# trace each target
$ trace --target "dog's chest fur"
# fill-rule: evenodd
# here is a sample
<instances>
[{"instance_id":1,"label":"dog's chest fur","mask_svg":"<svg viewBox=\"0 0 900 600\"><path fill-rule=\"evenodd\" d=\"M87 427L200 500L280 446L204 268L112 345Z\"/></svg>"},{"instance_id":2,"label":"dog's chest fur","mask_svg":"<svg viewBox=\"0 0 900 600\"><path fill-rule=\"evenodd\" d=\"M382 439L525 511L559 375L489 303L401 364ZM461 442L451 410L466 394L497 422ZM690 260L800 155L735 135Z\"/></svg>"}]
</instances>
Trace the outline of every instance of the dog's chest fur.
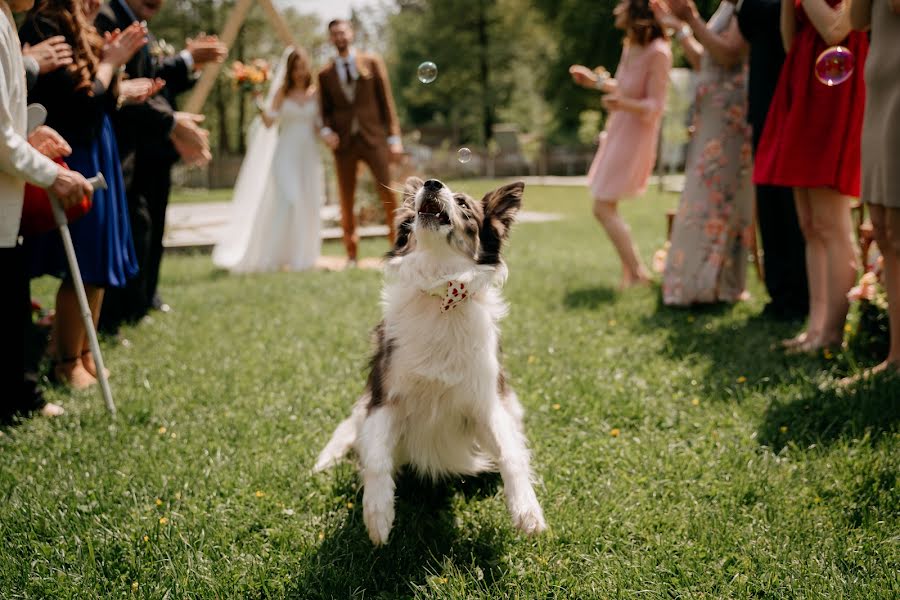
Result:
<instances>
[{"instance_id":1,"label":"dog's chest fur","mask_svg":"<svg viewBox=\"0 0 900 600\"><path fill-rule=\"evenodd\" d=\"M383 378L384 402L392 404L402 417L401 437L398 449L400 462L409 463L425 474L437 476L447 473L475 473L486 469L486 460L478 450L475 439L474 423L483 421L492 401L496 401L500 369L498 321L505 312L505 305L498 290L491 286L483 287L452 311L440 312L441 298L429 294L407 281L388 283L384 290L384 343L390 345L390 360Z\"/></svg>"}]
</instances>

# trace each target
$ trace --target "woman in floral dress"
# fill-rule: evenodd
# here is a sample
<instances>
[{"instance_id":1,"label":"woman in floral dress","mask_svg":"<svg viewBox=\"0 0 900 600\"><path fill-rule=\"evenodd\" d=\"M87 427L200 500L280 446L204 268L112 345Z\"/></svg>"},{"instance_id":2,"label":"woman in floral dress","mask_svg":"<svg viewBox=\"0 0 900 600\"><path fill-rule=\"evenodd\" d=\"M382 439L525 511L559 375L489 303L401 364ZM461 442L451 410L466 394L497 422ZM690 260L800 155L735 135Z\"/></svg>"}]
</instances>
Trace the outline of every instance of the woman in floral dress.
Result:
<instances>
[{"instance_id":1,"label":"woman in floral dress","mask_svg":"<svg viewBox=\"0 0 900 600\"><path fill-rule=\"evenodd\" d=\"M685 187L674 223L663 279L663 299L665 304L685 306L699 303L736 302L744 298L748 251L754 236L751 131L747 121L746 59L747 46L738 29L732 1L724 0L707 24L702 21L692 0L651 1L658 20L677 29L676 39L682 43L687 58L698 71L695 104L694 133L687 161Z\"/></svg>"}]
</instances>

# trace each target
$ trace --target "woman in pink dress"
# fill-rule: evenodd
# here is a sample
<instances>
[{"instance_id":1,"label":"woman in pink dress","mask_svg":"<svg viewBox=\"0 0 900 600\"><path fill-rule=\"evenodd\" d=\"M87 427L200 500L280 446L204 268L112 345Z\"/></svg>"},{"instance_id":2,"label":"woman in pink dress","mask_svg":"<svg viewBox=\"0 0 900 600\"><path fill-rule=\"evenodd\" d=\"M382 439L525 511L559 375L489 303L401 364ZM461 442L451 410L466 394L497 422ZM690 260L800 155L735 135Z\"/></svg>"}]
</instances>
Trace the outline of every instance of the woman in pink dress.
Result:
<instances>
[{"instance_id":1,"label":"woman in pink dress","mask_svg":"<svg viewBox=\"0 0 900 600\"><path fill-rule=\"evenodd\" d=\"M650 278L631 237L629 228L618 212L617 206L620 199L643 194L656 160L657 144L672 62L671 49L664 30L655 19L647 0L623 0L614 8L615 26L626 33L620 61L614 78L609 78L578 64L569 69L576 83L605 93L600 103L609 113L605 130L601 135L600 145L588 175L590 191L594 199L593 211L613 243L619 255L623 268L622 288L647 283Z\"/></svg>"}]
</instances>

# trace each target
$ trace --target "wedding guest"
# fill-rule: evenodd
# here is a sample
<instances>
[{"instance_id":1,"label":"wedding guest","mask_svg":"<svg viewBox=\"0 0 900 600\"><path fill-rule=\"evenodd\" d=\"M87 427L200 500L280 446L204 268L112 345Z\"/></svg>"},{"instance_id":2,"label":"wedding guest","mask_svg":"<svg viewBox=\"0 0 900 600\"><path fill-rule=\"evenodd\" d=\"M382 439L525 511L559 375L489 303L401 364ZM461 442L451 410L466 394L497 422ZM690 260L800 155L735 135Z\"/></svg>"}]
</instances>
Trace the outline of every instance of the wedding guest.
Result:
<instances>
[{"instance_id":1,"label":"wedding guest","mask_svg":"<svg viewBox=\"0 0 900 600\"><path fill-rule=\"evenodd\" d=\"M664 108L672 60L671 50L664 30L655 19L647 0L622 0L614 9L615 27L625 32L622 55L614 78L603 76L581 65L573 65L569 70L577 84L603 92L601 104L609 113L605 130L601 135L600 145L588 174L590 191L594 199L593 212L612 242L620 258L623 273L620 287L625 288L649 282L650 276L640 257L627 225L618 212L618 203L623 199L644 193L656 159L659 131Z\"/></svg>"},{"instance_id":2,"label":"wedding guest","mask_svg":"<svg viewBox=\"0 0 900 600\"><path fill-rule=\"evenodd\" d=\"M137 271L116 141L108 113L116 108L117 102L130 100L118 97L117 83L118 71L146 42L145 30L138 24L105 41L92 25L89 12L99 8L99 0L38 0L19 31L22 42L33 44L61 35L73 49L73 64L42 75L29 95L29 100L43 105L47 110L47 124L61 133L73 148L67 164L87 177L102 173L109 189L96 191L92 209L69 227L93 318L97 323L105 287L123 287ZM60 277L62 281L56 297L56 315L51 336L50 350L54 364L54 377L78 390L95 384L97 373L65 254L58 232L53 231L28 240L28 246L32 261L32 276L48 274Z\"/></svg>"},{"instance_id":3,"label":"wedding guest","mask_svg":"<svg viewBox=\"0 0 900 600\"><path fill-rule=\"evenodd\" d=\"M900 52L897 47L900 36L900 0L853 0L850 14L852 26L859 31L871 28L871 46L865 65L866 102L862 138L862 197L868 205L877 243L884 258L883 278L888 298L888 309L890 328L890 349L886 360L862 376L900 372L900 174L897 169L897 154L900 149Z\"/></svg>"},{"instance_id":4,"label":"wedding guest","mask_svg":"<svg viewBox=\"0 0 900 600\"><path fill-rule=\"evenodd\" d=\"M860 195L860 144L865 90L862 72L868 49L868 39L864 33L851 31L848 10L852 0L796 0L783 2L781 10L781 36L787 55L762 135L756 157L754 180L761 184L789 186L794 188L795 203L806 244L807 277L809 282L810 315L806 331L782 344L793 352L812 352L841 345L848 306L847 293L855 282L858 267L849 199ZM816 58L828 47L837 44L850 48L856 63L855 75L841 85L829 86L815 79Z\"/></svg>"},{"instance_id":5,"label":"wedding guest","mask_svg":"<svg viewBox=\"0 0 900 600\"><path fill-rule=\"evenodd\" d=\"M371 171L384 209L389 232L389 243L393 244L395 232L393 215L396 204L395 194L390 187L390 162L400 160L403 153L399 124L386 68L382 58L376 54L358 51L353 47L354 31L349 21L337 18L328 24L329 37L338 55L319 72L319 93L324 126L321 134L334 155L340 197L343 238L350 266L357 264L358 239L354 206L359 162L365 163Z\"/></svg>"},{"instance_id":6,"label":"wedding guest","mask_svg":"<svg viewBox=\"0 0 900 600\"><path fill-rule=\"evenodd\" d=\"M755 183L756 213L764 259L764 280L771 301L764 307L763 316L788 321L807 318L809 306L809 293L806 276L805 247L794 203L793 190L789 187ZM753 152L756 153L785 57L785 52L780 35L780 0L741 0L736 6L738 24L743 37L749 44L748 105L748 119L753 131Z\"/></svg>"},{"instance_id":7,"label":"wedding guest","mask_svg":"<svg viewBox=\"0 0 900 600\"><path fill-rule=\"evenodd\" d=\"M205 164L211 157L207 130L200 127L203 116L176 111L176 97L194 85L196 72L208 63L224 61L228 49L214 36L203 36L187 41L187 47L175 56L164 56L150 50L162 48L155 37L148 32L149 43L126 64L125 71L129 78L159 78L165 81L165 89L145 103L126 107L116 113L114 124L122 164L139 272L123 289L110 290L105 301L100 326L106 333L116 333L122 322L140 320L151 308L167 312L171 308L159 297L158 288L166 214L171 187L171 170L179 158L188 164ZM165 0L109 0L102 7L94 23L101 32L123 30L135 23L151 21L163 7Z\"/></svg>"},{"instance_id":8,"label":"wedding guest","mask_svg":"<svg viewBox=\"0 0 900 600\"><path fill-rule=\"evenodd\" d=\"M0 279L4 284L0 297L0 344L4 358L0 363L0 420L5 420L17 413L37 411L46 416L62 415L62 407L45 401L34 381L25 378L25 339L30 316L30 296L24 251L19 241L19 229L26 181L47 189L66 207L76 204L92 194L91 187L82 175L58 165L35 149L26 139L26 86L23 59L12 13L26 11L32 7L33 0L0 0L0 114L0 129L3 133L0 142ZM53 130L44 126L31 139L35 144L64 155L68 150L66 142Z\"/></svg>"},{"instance_id":9,"label":"wedding guest","mask_svg":"<svg viewBox=\"0 0 900 600\"><path fill-rule=\"evenodd\" d=\"M313 268L320 254L321 246L320 208L324 198L323 168L318 144L319 132L322 124L316 87L313 81L312 67L306 52L301 49L290 48L285 51L273 78L268 98L262 105L261 122L252 124L247 153L236 182L227 232L214 249L212 258L216 265L234 272L257 272L283 269L304 270Z\"/></svg>"},{"instance_id":10,"label":"wedding guest","mask_svg":"<svg viewBox=\"0 0 900 600\"><path fill-rule=\"evenodd\" d=\"M651 0L651 7L662 25L678 30L674 37L682 44L685 55L697 72L694 111L694 131L686 167L685 186L674 222L663 280L663 300L665 304L686 306L697 303L736 302L745 297L747 255L754 233L752 171L750 129L746 117L746 65L747 45L738 28L733 0L723 0L707 24L702 20L693 0Z\"/></svg>"}]
</instances>

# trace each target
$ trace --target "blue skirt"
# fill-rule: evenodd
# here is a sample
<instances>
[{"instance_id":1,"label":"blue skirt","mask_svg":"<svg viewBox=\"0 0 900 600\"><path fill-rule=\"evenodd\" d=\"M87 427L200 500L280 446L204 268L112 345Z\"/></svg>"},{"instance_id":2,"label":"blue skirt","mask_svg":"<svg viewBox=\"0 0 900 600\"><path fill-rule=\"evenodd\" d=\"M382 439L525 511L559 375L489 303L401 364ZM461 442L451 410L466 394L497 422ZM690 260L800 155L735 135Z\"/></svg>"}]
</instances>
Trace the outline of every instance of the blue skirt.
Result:
<instances>
[{"instance_id":1,"label":"blue skirt","mask_svg":"<svg viewBox=\"0 0 900 600\"><path fill-rule=\"evenodd\" d=\"M105 178L109 189L94 192L92 208L82 217L69 225L82 278L86 284L105 287L123 287L128 279L137 274L138 268L130 226L128 208L115 134L108 116L104 116L100 134L90 146L73 147L72 154L64 159L69 167L87 177L94 177L99 171ZM27 242L30 256L30 271L32 276L51 275L63 278L68 276L69 270L59 232L56 230L30 238Z\"/></svg>"}]
</instances>

